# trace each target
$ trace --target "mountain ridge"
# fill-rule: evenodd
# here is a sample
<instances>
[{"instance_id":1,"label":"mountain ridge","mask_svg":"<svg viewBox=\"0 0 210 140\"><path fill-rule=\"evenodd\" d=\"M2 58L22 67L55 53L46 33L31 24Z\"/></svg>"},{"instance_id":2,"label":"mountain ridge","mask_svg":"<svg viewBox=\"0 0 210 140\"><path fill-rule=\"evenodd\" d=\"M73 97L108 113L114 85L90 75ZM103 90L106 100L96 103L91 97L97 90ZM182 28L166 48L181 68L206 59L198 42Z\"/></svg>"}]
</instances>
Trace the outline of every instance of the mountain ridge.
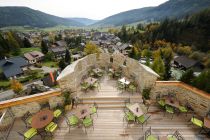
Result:
<instances>
[{"instance_id":1,"label":"mountain ridge","mask_svg":"<svg viewBox=\"0 0 210 140\"><path fill-rule=\"evenodd\" d=\"M130 24L136 22L147 21L145 22L157 21L161 20L165 18L180 18L186 16L186 15L195 13L200 11L210 6L210 0L170 0L166 2L155 7L149 7L137 9L127 11L116 14L108 17L92 25L95 26L118 26L126 24Z\"/></svg>"},{"instance_id":2,"label":"mountain ridge","mask_svg":"<svg viewBox=\"0 0 210 140\"><path fill-rule=\"evenodd\" d=\"M53 15L47 14L38 10L35 10L27 7L17 6L3 6L5 7L0 7L0 29L1 27L14 26L27 26L44 28L45 27L51 27L59 25L74 26L84 26L83 24L73 20L55 16Z\"/></svg>"}]
</instances>

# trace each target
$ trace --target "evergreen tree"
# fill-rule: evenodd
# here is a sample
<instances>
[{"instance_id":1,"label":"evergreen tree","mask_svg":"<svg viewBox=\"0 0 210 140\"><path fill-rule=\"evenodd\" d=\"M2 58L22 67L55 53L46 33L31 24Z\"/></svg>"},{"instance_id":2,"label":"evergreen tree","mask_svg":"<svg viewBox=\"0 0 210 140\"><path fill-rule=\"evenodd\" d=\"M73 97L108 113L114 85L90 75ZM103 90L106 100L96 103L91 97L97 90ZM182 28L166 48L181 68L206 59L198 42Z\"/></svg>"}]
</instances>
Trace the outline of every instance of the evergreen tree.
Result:
<instances>
[{"instance_id":1,"label":"evergreen tree","mask_svg":"<svg viewBox=\"0 0 210 140\"><path fill-rule=\"evenodd\" d=\"M18 43L13 36L12 32L7 32L6 37L7 35L7 41L10 49L13 55L19 55L20 53L20 47Z\"/></svg>"},{"instance_id":2,"label":"evergreen tree","mask_svg":"<svg viewBox=\"0 0 210 140\"><path fill-rule=\"evenodd\" d=\"M32 46L28 39L25 37L23 41L24 48L31 48Z\"/></svg>"},{"instance_id":3,"label":"evergreen tree","mask_svg":"<svg viewBox=\"0 0 210 140\"><path fill-rule=\"evenodd\" d=\"M65 58L65 62L68 64L72 63L71 62L71 57L70 53L68 49L66 49Z\"/></svg>"},{"instance_id":4,"label":"evergreen tree","mask_svg":"<svg viewBox=\"0 0 210 140\"><path fill-rule=\"evenodd\" d=\"M58 63L60 69L62 70L66 67L65 60L63 58L59 61L59 65Z\"/></svg>"},{"instance_id":5,"label":"evergreen tree","mask_svg":"<svg viewBox=\"0 0 210 140\"><path fill-rule=\"evenodd\" d=\"M179 80L187 84L191 85L194 78L193 70L191 69L188 70L183 74Z\"/></svg>"},{"instance_id":6,"label":"evergreen tree","mask_svg":"<svg viewBox=\"0 0 210 140\"><path fill-rule=\"evenodd\" d=\"M157 59L156 57L153 63L152 68L152 69L159 74L161 79L163 79L163 77L165 73L165 68L164 63L161 57L157 57Z\"/></svg>"},{"instance_id":7,"label":"evergreen tree","mask_svg":"<svg viewBox=\"0 0 210 140\"><path fill-rule=\"evenodd\" d=\"M0 33L0 58L2 59L6 56L8 56L10 51L9 48L9 47L6 41Z\"/></svg>"},{"instance_id":8,"label":"evergreen tree","mask_svg":"<svg viewBox=\"0 0 210 140\"><path fill-rule=\"evenodd\" d=\"M196 87L209 93L210 93L210 70L205 70L207 71L204 71L197 77L193 80L192 85Z\"/></svg>"},{"instance_id":9,"label":"evergreen tree","mask_svg":"<svg viewBox=\"0 0 210 140\"><path fill-rule=\"evenodd\" d=\"M46 43L42 40L41 45L41 50L43 54L47 54L48 52L48 47Z\"/></svg>"}]
</instances>

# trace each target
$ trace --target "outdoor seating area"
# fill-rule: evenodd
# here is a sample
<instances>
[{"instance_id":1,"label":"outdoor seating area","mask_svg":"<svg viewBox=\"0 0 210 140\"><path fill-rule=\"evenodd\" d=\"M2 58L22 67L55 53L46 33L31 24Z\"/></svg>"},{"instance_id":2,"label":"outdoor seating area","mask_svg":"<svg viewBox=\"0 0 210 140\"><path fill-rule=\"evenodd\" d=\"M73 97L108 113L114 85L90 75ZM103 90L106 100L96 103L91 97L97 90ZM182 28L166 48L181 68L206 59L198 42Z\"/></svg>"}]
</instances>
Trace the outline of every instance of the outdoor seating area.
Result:
<instances>
[{"instance_id":1,"label":"outdoor seating area","mask_svg":"<svg viewBox=\"0 0 210 140\"><path fill-rule=\"evenodd\" d=\"M203 120L199 120L198 116L193 117L194 113L187 103L185 105L181 104L173 94L168 94L157 98L149 108L146 103L141 100L142 96L138 90L136 85L134 84L136 88L132 91L128 87L136 81L132 78L128 78L122 74L119 78L109 76L109 71L99 70L101 68L97 68L103 75L100 79L96 76L86 75L81 82L81 90L75 100L81 100L77 104L76 103L70 111L63 111L59 104L53 110L48 103L41 104L41 109L36 113L27 112L24 116L19 119L16 119L7 140L22 139L26 139L39 140L44 138L60 140L72 139L77 140L97 140L101 139L106 140L124 139L131 140L196 140L200 138L206 138L206 134L210 131L206 128L209 127L208 115ZM101 86L96 90L92 87L96 83ZM88 86L86 91L83 90L83 84ZM123 85L121 90L119 90L119 85ZM166 115L168 114L173 115L173 116Z\"/></svg>"}]
</instances>

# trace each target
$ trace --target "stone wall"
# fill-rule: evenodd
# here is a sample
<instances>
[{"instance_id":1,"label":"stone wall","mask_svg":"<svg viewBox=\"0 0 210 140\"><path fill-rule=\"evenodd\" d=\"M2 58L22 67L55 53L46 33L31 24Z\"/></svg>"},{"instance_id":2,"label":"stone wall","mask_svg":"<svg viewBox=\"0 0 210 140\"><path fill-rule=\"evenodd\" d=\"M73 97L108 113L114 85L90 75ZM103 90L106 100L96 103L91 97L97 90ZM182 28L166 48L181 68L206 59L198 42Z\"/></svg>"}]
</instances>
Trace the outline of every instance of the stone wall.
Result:
<instances>
[{"instance_id":1,"label":"stone wall","mask_svg":"<svg viewBox=\"0 0 210 140\"><path fill-rule=\"evenodd\" d=\"M51 109L52 107L52 109L56 107L58 103L59 104L62 104L63 102L63 97L57 96L53 97L52 97L45 101L39 102L33 102L25 104L19 105L12 107L11 108L12 113L13 113L16 118L21 117L28 111L33 114L39 111L40 111L41 107L40 103L48 102L50 106Z\"/></svg>"},{"instance_id":2,"label":"stone wall","mask_svg":"<svg viewBox=\"0 0 210 140\"><path fill-rule=\"evenodd\" d=\"M210 110L210 95L193 87L192 87L181 82L171 82L171 84L168 83L164 81L159 81L153 88L151 91L151 95L150 95L152 99L156 99L156 96L159 95L166 95L169 93L175 93L176 95L176 96L181 103L181 104L186 105L184 104L189 103L197 114L201 116L205 116Z\"/></svg>"},{"instance_id":3,"label":"stone wall","mask_svg":"<svg viewBox=\"0 0 210 140\"><path fill-rule=\"evenodd\" d=\"M155 82L159 76L153 71L149 68L141 64L137 61L133 59L127 57L119 53L113 54L111 55L107 53L101 53L100 55L92 54L85 57L81 59L76 61L72 64L68 66L62 71L57 80L62 90L67 90L76 91L80 90L80 83L83 76L88 74L88 72L91 68L92 67L103 67L107 70L109 66L116 68L114 69L122 68L123 74L127 77L134 77L136 82L139 86L138 88L141 92L144 88L148 88L154 86ZM111 57L113 58L113 63L109 62ZM126 65L124 65L124 62L126 62Z\"/></svg>"}]
</instances>

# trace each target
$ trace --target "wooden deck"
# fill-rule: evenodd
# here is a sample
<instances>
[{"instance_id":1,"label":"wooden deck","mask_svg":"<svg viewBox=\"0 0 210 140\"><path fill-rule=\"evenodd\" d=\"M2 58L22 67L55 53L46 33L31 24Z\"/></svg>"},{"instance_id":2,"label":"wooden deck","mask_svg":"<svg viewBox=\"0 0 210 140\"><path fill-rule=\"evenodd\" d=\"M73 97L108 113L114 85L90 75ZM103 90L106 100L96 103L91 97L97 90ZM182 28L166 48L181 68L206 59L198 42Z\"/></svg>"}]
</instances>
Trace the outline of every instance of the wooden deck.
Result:
<instances>
[{"instance_id":1,"label":"wooden deck","mask_svg":"<svg viewBox=\"0 0 210 140\"><path fill-rule=\"evenodd\" d=\"M101 87L98 92L97 90L84 93L80 92L79 95L84 101L85 104L91 104L96 101L99 105L98 116L96 115L93 116L94 122L94 131L91 126L87 131L87 134L85 133L84 128L72 128L70 134L68 131L68 127L64 118L59 119L59 127L61 128L55 131L53 139L56 140L143 140L143 136L145 131L151 126L152 128L152 133L160 136L164 136L168 134L173 134L177 129L181 133L186 140L208 140L204 136L198 135L199 128L193 128L192 126L188 126L188 121L192 115L190 113L187 117L183 114L179 116L175 115L171 121L171 116L167 114L164 118L164 112L159 109L156 105L151 106L148 113L152 115L147 124L145 125L143 131L141 126L134 124L127 127L127 123L122 121L124 115L123 110L124 104L124 100L130 97L132 102L142 102L140 93L134 93L134 95L127 93L120 93L116 88L116 81L110 80L105 77L101 82ZM8 140L19 140L24 139L18 135L16 131L25 131L25 126L21 120L17 119L9 136ZM37 136L32 139L35 140L40 140L41 136ZM68 116L72 112L68 112L67 115Z\"/></svg>"}]
</instances>

